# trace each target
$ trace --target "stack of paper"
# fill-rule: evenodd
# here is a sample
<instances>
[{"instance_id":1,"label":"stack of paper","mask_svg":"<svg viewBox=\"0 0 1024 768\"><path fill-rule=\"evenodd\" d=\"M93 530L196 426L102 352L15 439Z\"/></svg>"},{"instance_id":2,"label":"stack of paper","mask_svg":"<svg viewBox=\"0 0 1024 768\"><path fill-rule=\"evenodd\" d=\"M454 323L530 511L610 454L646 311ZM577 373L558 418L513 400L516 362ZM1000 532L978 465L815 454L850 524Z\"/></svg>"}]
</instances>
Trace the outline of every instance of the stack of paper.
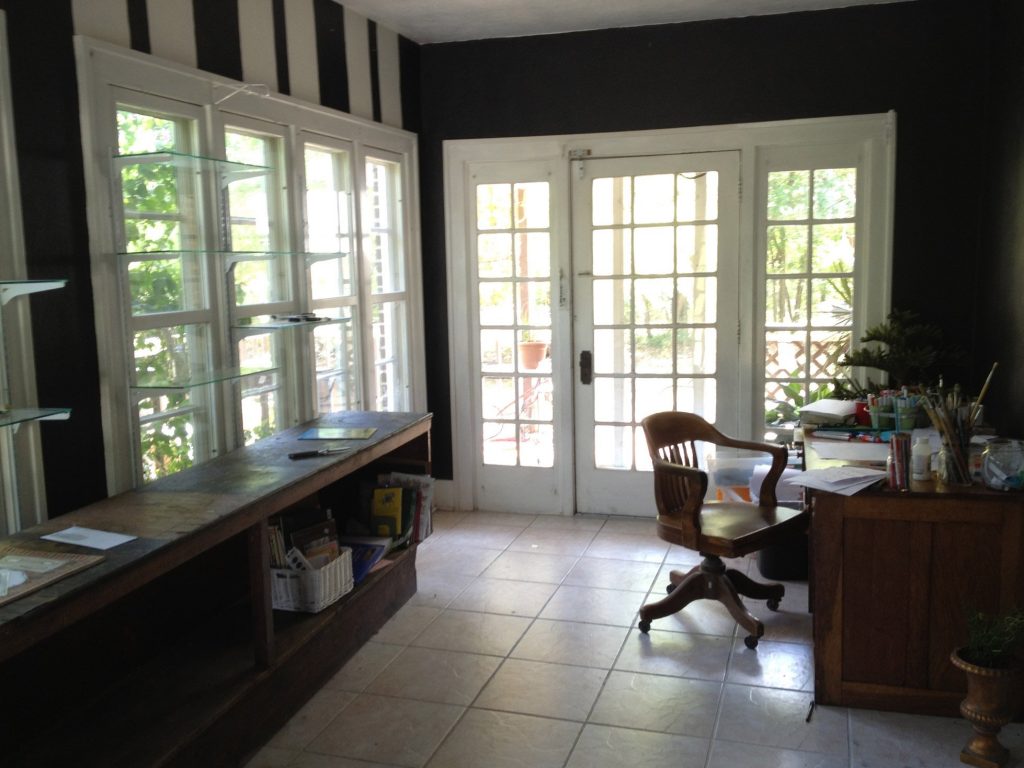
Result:
<instances>
[{"instance_id":1,"label":"stack of paper","mask_svg":"<svg viewBox=\"0 0 1024 768\"><path fill-rule=\"evenodd\" d=\"M786 479L787 483L845 495L852 495L875 484L885 478L887 474L884 470L853 466L843 466L839 467L808 470L800 474Z\"/></svg>"}]
</instances>

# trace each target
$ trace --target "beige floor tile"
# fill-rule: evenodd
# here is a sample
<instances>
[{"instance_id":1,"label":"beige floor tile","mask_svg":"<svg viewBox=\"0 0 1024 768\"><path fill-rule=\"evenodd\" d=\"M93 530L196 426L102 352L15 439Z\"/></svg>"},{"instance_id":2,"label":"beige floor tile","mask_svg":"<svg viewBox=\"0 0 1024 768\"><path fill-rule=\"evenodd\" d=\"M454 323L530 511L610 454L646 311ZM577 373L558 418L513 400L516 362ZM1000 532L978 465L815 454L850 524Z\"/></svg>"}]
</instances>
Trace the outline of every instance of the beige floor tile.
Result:
<instances>
[{"instance_id":1,"label":"beige floor tile","mask_svg":"<svg viewBox=\"0 0 1024 768\"><path fill-rule=\"evenodd\" d=\"M477 548L469 547L456 543L453 538L448 537L436 546L425 552L417 551L417 573L445 576L446 574L461 575L477 577L494 562L502 553L503 549Z\"/></svg>"},{"instance_id":2,"label":"beige floor tile","mask_svg":"<svg viewBox=\"0 0 1024 768\"><path fill-rule=\"evenodd\" d=\"M492 512L468 512L460 522L459 527L467 528L493 525L515 527L521 530L533 523L537 516L532 514Z\"/></svg>"},{"instance_id":3,"label":"beige floor tile","mask_svg":"<svg viewBox=\"0 0 1024 768\"><path fill-rule=\"evenodd\" d=\"M481 577L463 591L449 606L454 609L533 617L537 616L555 592L556 585L537 582L527 582L485 578Z\"/></svg>"},{"instance_id":4,"label":"beige floor tile","mask_svg":"<svg viewBox=\"0 0 1024 768\"><path fill-rule=\"evenodd\" d=\"M448 737L429 763L427 768L562 768L582 727L580 723L517 714L470 709Z\"/></svg>"},{"instance_id":5,"label":"beige floor tile","mask_svg":"<svg viewBox=\"0 0 1024 768\"><path fill-rule=\"evenodd\" d=\"M516 659L506 659L474 703L474 707L571 720L584 721L596 699L607 674L605 670Z\"/></svg>"},{"instance_id":6,"label":"beige floor tile","mask_svg":"<svg viewBox=\"0 0 1024 768\"><path fill-rule=\"evenodd\" d=\"M703 739L710 738L713 731L722 685L715 682L613 671L610 675L589 719L592 723L691 736Z\"/></svg>"},{"instance_id":7,"label":"beige floor tile","mask_svg":"<svg viewBox=\"0 0 1024 768\"><path fill-rule=\"evenodd\" d=\"M464 708L452 705L365 694L360 694L309 746L307 751L416 768L425 765L433 753L464 712Z\"/></svg>"},{"instance_id":8,"label":"beige floor tile","mask_svg":"<svg viewBox=\"0 0 1024 768\"><path fill-rule=\"evenodd\" d=\"M447 547L455 546L464 547L468 549L475 548L504 549L510 545L523 531L524 527L492 524L468 524L464 522L456 527L449 531L444 543Z\"/></svg>"},{"instance_id":9,"label":"beige floor tile","mask_svg":"<svg viewBox=\"0 0 1024 768\"><path fill-rule=\"evenodd\" d=\"M645 562L662 563L668 549L668 544L653 535L634 535L609 532L603 529L595 537L584 554L589 557L594 557Z\"/></svg>"},{"instance_id":10,"label":"beige floor tile","mask_svg":"<svg viewBox=\"0 0 1024 768\"><path fill-rule=\"evenodd\" d=\"M268 746L286 749L302 749L312 742L337 715L356 698L357 694L344 691L321 689L268 741Z\"/></svg>"},{"instance_id":11,"label":"beige floor tile","mask_svg":"<svg viewBox=\"0 0 1024 768\"><path fill-rule=\"evenodd\" d=\"M574 556L523 552L503 552L483 573L484 577L559 584L575 564L578 558Z\"/></svg>"},{"instance_id":12,"label":"beige floor tile","mask_svg":"<svg viewBox=\"0 0 1024 768\"><path fill-rule=\"evenodd\" d=\"M650 590L659 569L658 564L619 560L612 562L605 558L582 557L573 567L564 580L564 584L571 585L646 592Z\"/></svg>"},{"instance_id":13,"label":"beige floor tile","mask_svg":"<svg viewBox=\"0 0 1024 768\"><path fill-rule=\"evenodd\" d=\"M416 646L499 656L505 656L510 652L532 621L527 618L474 612L456 611L448 609L434 621L415 641Z\"/></svg>"},{"instance_id":14,"label":"beige floor tile","mask_svg":"<svg viewBox=\"0 0 1024 768\"><path fill-rule=\"evenodd\" d=\"M708 740L688 736L674 735L588 724L585 728L571 756L566 768L622 768L627 765L639 768L703 768L709 744Z\"/></svg>"},{"instance_id":15,"label":"beige floor tile","mask_svg":"<svg viewBox=\"0 0 1024 768\"><path fill-rule=\"evenodd\" d=\"M724 741L719 739L713 743L710 760L706 768L849 768L850 763L846 756L830 755Z\"/></svg>"},{"instance_id":16,"label":"beige floor tile","mask_svg":"<svg viewBox=\"0 0 1024 768\"><path fill-rule=\"evenodd\" d=\"M300 755L294 762L288 764L287 768L401 768L390 764L378 763L331 755L327 755L305 752Z\"/></svg>"},{"instance_id":17,"label":"beige floor tile","mask_svg":"<svg viewBox=\"0 0 1024 768\"><path fill-rule=\"evenodd\" d=\"M724 605L717 601L709 600L697 600L686 606L682 611L652 621L652 628L665 631L684 632L731 637L737 635L737 624ZM657 602L666 596L666 592L662 580L655 580L655 587L648 596L645 603Z\"/></svg>"},{"instance_id":18,"label":"beige floor tile","mask_svg":"<svg viewBox=\"0 0 1024 768\"><path fill-rule=\"evenodd\" d=\"M615 664L615 670L704 679L720 682L724 680L733 645L732 639L718 636L674 632L652 629L647 635L634 628L630 633Z\"/></svg>"},{"instance_id":19,"label":"beige floor tile","mask_svg":"<svg viewBox=\"0 0 1024 768\"><path fill-rule=\"evenodd\" d=\"M374 678L403 651L403 646L383 643L372 640L362 646L357 652L325 685L326 689L344 690L356 692L362 692Z\"/></svg>"},{"instance_id":20,"label":"beige floor tile","mask_svg":"<svg viewBox=\"0 0 1024 768\"><path fill-rule=\"evenodd\" d=\"M601 529L607 518L603 516L579 515L568 516L558 515L538 515L531 524L530 528L559 529L557 530L597 531Z\"/></svg>"},{"instance_id":21,"label":"beige floor tile","mask_svg":"<svg viewBox=\"0 0 1024 768\"><path fill-rule=\"evenodd\" d=\"M665 563L674 566L672 567L686 566L686 569L701 562L702 556L697 552L675 544L671 544L668 549L665 559Z\"/></svg>"},{"instance_id":22,"label":"beige floor tile","mask_svg":"<svg viewBox=\"0 0 1024 768\"><path fill-rule=\"evenodd\" d=\"M270 746L268 745L259 750L246 764L246 768L285 768L290 765L303 754L300 749L288 749Z\"/></svg>"},{"instance_id":23,"label":"beige floor tile","mask_svg":"<svg viewBox=\"0 0 1024 768\"><path fill-rule=\"evenodd\" d=\"M623 534L627 535L649 537L657 539L657 525L652 511L652 515L648 517L622 517L610 516L601 530L606 534Z\"/></svg>"},{"instance_id":24,"label":"beige floor tile","mask_svg":"<svg viewBox=\"0 0 1024 768\"><path fill-rule=\"evenodd\" d=\"M961 718L934 717L877 711L850 709L850 735L852 764L858 768L892 768L896 766L920 766L930 768L954 768L962 764L959 759L960 751L971 735L972 729L969 723ZM1012 756L1007 768L1024 765L1024 724L1012 723L1001 730L999 737L1000 743L1011 751Z\"/></svg>"},{"instance_id":25,"label":"beige floor tile","mask_svg":"<svg viewBox=\"0 0 1024 768\"><path fill-rule=\"evenodd\" d=\"M809 723L806 718L813 696L805 692L726 684L716 735L717 739L840 756L848 754L848 737L847 710L843 708L816 706Z\"/></svg>"},{"instance_id":26,"label":"beige floor tile","mask_svg":"<svg viewBox=\"0 0 1024 768\"><path fill-rule=\"evenodd\" d=\"M522 551L546 554L554 554L579 556L585 551L595 536L597 531L570 531L553 529L537 528L531 526L522 532L507 548L511 551Z\"/></svg>"},{"instance_id":27,"label":"beige floor tile","mask_svg":"<svg viewBox=\"0 0 1024 768\"><path fill-rule=\"evenodd\" d=\"M466 518L469 513L435 509L432 514L432 521L435 534L440 531L444 531L455 526ZM431 541L433 534L427 541Z\"/></svg>"},{"instance_id":28,"label":"beige floor tile","mask_svg":"<svg viewBox=\"0 0 1024 768\"><path fill-rule=\"evenodd\" d=\"M368 693L467 706L473 701L501 663L500 657L445 651L426 648L411 647L404 650L367 688Z\"/></svg>"},{"instance_id":29,"label":"beige floor tile","mask_svg":"<svg viewBox=\"0 0 1024 768\"><path fill-rule=\"evenodd\" d=\"M430 569L418 568L417 579L417 592L410 598L409 604L439 608L445 608L467 587L472 583L476 577L470 575L441 571L437 569Z\"/></svg>"},{"instance_id":30,"label":"beige floor tile","mask_svg":"<svg viewBox=\"0 0 1024 768\"><path fill-rule=\"evenodd\" d=\"M746 648L742 639L736 639L729 669L726 678L726 682L800 691L812 691L814 686L813 646L797 643L778 642L762 639L754 650ZM740 629L740 635L745 637L745 630Z\"/></svg>"},{"instance_id":31,"label":"beige floor tile","mask_svg":"<svg viewBox=\"0 0 1024 768\"><path fill-rule=\"evenodd\" d=\"M393 615L373 637L376 642L398 645L407 645L414 639L442 613L442 609L434 607L415 605L408 603Z\"/></svg>"},{"instance_id":32,"label":"beige floor tile","mask_svg":"<svg viewBox=\"0 0 1024 768\"><path fill-rule=\"evenodd\" d=\"M515 658L587 666L603 669L611 669L628 632L626 628L594 624L537 619L529 628L510 655Z\"/></svg>"},{"instance_id":33,"label":"beige floor tile","mask_svg":"<svg viewBox=\"0 0 1024 768\"><path fill-rule=\"evenodd\" d=\"M564 585L559 588L540 614L541 618L557 620L595 623L619 626L632 626L636 619L636 614L645 599L645 593L598 588Z\"/></svg>"}]
</instances>

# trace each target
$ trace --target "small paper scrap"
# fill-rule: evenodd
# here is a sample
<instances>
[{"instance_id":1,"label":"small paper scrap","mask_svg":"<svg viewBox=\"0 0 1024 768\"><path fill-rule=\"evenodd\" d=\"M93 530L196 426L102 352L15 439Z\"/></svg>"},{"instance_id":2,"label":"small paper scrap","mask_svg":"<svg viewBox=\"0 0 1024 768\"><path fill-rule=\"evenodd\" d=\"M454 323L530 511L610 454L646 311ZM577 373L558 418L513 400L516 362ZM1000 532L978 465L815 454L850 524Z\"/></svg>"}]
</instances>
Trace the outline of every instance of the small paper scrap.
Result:
<instances>
[{"instance_id":1,"label":"small paper scrap","mask_svg":"<svg viewBox=\"0 0 1024 768\"><path fill-rule=\"evenodd\" d=\"M77 526L73 526L60 531L42 536L42 539L83 546L102 550L106 550L135 539L135 536L103 531Z\"/></svg>"}]
</instances>

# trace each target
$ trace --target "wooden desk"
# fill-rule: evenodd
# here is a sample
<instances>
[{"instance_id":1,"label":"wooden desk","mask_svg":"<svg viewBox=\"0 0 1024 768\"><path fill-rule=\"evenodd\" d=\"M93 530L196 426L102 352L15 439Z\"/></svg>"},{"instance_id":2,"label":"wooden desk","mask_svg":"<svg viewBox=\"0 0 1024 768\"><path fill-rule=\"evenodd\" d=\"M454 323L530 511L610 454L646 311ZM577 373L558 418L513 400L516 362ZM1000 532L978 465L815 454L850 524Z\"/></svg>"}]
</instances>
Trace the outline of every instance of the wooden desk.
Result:
<instances>
[{"instance_id":1,"label":"wooden desk","mask_svg":"<svg viewBox=\"0 0 1024 768\"><path fill-rule=\"evenodd\" d=\"M1024 494L989 491L982 486L946 491L929 484L914 484L914 492L868 491L849 497L818 491L812 492L811 569L815 664L815 698L818 703L955 716L966 687L963 674L949 663L949 652L966 641L966 613L970 610L994 611L1024 604Z\"/></svg>"},{"instance_id":2,"label":"wooden desk","mask_svg":"<svg viewBox=\"0 0 1024 768\"><path fill-rule=\"evenodd\" d=\"M7 765L188 766L237 764L263 742L415 592L415 547L398 554L387 568L370 576L348 596L315 616L271 611L267 518L364 470L390 467L430 473L429 414L345 413L321 418L185 471L60 517L1 541L45 551L89 552L93 550L39 540L40 535L76 525L131 534L139 538L105 552L105 561L0 608L0 668L0 685L5 701L0 726L0 763ZM375 427L372 438L352 442L352 453L292 461L286 454L319 445L297 438L311 426ZM180 610L186 626L160 648L146 625L162 612ZM116 669L122 641L125 668L107 679L92 680L84 668L94 663ZM73 690L79 680L89 680L85 692ZM183 584L195 592L181 595Z\"/></svg>"}]
</instances>

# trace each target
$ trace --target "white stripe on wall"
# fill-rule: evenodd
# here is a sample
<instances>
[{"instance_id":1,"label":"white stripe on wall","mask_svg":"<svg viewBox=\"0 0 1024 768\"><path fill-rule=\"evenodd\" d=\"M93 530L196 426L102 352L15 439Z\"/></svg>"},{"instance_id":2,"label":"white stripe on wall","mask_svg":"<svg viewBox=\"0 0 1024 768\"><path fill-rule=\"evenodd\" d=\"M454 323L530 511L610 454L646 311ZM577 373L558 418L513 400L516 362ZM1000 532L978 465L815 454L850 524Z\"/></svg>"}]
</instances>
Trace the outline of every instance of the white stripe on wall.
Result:
<instances>
[{"instance_id":1,"label":"white stripe on wall","mask_svg":"<svg viewBox=\"0 0 1024 768\"><path fill-rule=\"evenodd\" d=\"M378 64L381 116L381 123L402 129L401 79L400 70L399 38L396 32L378 25L377 31L378 51Z\"/></svg>"},{"instance_id":2,"label":"white stripe on wall","mask_svg":"<svg viewBox=\"0 0 1024 768\"><path fill-rule=\"evenodd\" d=\"M151 49L152 54L193 68L197 67L197 57L193 5L191 0L147 0L148 23Z\"/></svg>"},{"instance_id":3,"label":"white stripe on wall","mask_svg":"<svg viewBox=\"0 0 1024 768\"><path fill-rule=\"evenodd\" d=\"M344 8L344 25L349 105L349 111L353 115L373 120L373 107L367 18Z\"/></svg>"},{"instance_id":4,"label":"white stripe on wall","mask_svg":"<svg viewBox=\"0 0 1024 768\"><path fill-rule=\"evenodd\" d=\"M130 49L130 32L126 0L72 0L72 10L74 33L92 37Z\"/></svg>"},{"instance_id":5,"label":"white stripe on wall","mask_svg":"<svg viewBox=\"0 0 1024 768\"><path fill-rule=\"evenodd\" d=\"M318 73L317 52L313 0L289 0L285 5L290 95L303 99L314 104L320 104L320 90Z\"/></svg>"},{"instance_id":6,"label":"white stripe on wall","mask_svg":"<svg viewBox=\"0 0 1024 768\"><path fill-rule=\"evenodd\" d=\"M239 28L243 80L248 83L258 83L267 85L272 92L278 91L272 0L238 0Z\"/></svg>"}]
</instances>

